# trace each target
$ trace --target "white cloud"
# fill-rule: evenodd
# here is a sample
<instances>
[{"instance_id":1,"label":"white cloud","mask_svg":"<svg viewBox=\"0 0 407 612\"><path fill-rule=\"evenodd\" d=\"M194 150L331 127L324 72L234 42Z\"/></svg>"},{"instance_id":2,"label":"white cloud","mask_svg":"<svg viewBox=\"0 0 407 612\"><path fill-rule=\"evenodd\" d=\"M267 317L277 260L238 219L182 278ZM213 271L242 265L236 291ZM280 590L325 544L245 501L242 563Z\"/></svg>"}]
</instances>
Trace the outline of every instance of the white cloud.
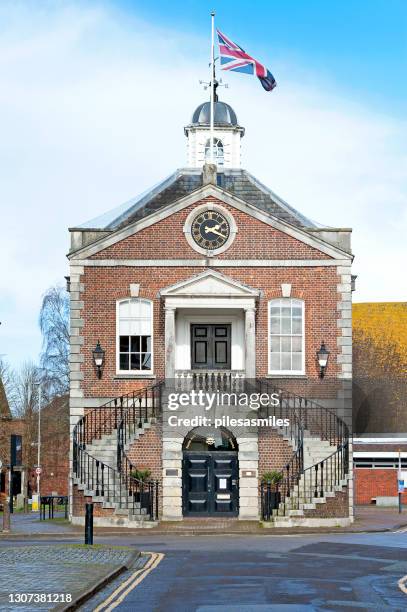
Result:
<instances>
[{"instance_id":1,"label":"white cloud","mask_svg":"<svg viewBox=\"0 0 407 612\"><path fill-rule=\"evenodd\" d=\"M2 304L1 351L15 362L37 354L40 340L36 326L42 292L52 283L62 282L67 270L65 255L68 249L67 227L81 223L136 195L185 163L186 151L183 129L196 105L205 97L197 82L207 72L207 42L189 34L158 28L104 6L57 3L2 3L0 17L4 30L0 45L0 116L3 124L0 145L0 199L2 227L0 288ZM290 81L290 66L274 66L274 71L283 76L276 91L267 95L256 81L240 75L230 75L231 89L220 94L233 105L247 133L243 141L244 165L266 184L309 217L329 225L352 226L354 230L355 271L359 274L358 300L405 300L405 288L400 286L398 266L405 254L407 165L405 160L406 124L363 106L352 103L351 92L329 96L315 74L301 81Z\"/></svg>"}]
</instances>

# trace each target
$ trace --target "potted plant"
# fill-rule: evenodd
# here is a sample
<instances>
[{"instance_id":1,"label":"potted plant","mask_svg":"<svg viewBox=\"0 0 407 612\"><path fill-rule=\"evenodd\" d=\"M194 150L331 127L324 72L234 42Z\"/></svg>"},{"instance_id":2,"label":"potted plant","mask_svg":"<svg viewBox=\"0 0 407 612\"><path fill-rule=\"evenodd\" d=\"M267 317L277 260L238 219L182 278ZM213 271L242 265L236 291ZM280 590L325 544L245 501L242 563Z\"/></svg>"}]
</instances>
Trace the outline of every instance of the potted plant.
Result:
<instances>
[{"instance_id":1,"label":"potted plant","mask_svg":"<svg viewBox=\"0 0 407 612\"><path fill-rule=\"evenodd\" d=\"M281 499L281 494L278 489L278 485L280 484L283 479L283 474L276 470L264 473L261 480L263 484L269 485L265 490L266 502L270 510L278 509Z\"/></svg>"},{"instance_id":2,"label":"potted plant","mask_svg":"<svg viewBox=\"0 0 407 612\"><path fill-rule=\"evenodd\" d=\"M134 498L136 502L140 502L141 507L148 507L149 499L149 493L148 488L146 484L151 476L151 470L147 468L145 469L136 469L131 471L131 477L136 480L138 485L134 494Z\"/></svg>"}]
</instances>

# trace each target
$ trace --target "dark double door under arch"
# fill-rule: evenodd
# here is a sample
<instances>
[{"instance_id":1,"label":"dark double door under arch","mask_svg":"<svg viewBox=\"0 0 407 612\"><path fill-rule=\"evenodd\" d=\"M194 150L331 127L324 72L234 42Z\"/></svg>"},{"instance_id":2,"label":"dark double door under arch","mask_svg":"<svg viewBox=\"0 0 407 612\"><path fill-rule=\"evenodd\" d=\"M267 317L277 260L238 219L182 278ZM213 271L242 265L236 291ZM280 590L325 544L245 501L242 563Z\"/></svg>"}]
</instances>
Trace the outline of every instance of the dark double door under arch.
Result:
<instances>
[{"instance_id":1,"label":"dark double door under arch","mask_svg":"<svg viewBox=\"0 0 407 612\"><path fill-rule=\"evenodd\" d=\"M238 516L239 490L239 484L238 455L237 451L184 451L183 456L183 516L198 516L229 517Z\"/></svg>"}]
</instances>

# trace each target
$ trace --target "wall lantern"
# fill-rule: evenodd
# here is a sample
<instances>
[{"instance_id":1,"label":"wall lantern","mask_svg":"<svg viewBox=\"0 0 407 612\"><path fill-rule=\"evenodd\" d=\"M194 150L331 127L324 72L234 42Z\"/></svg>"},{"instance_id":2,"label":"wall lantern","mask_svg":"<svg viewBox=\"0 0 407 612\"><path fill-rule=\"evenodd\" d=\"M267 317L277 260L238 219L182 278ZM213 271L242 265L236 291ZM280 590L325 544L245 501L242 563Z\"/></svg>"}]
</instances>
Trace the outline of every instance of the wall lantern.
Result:
<instances>
[{"instance_id":1,"label":"wall lantern","mask_svg":"<svg viewBox=\"0 0 407 612\"><path fill-rule=\"evenodd\" d=\"M323 341L320 348L317 352L317 357L320 369L320 378L324 378L325 372L327 365L330 352L327 350L324 342Z\"/></svg>"},{"instance_id":2,"label":"wall lantern","mask_svg":"<svg viewBox=\"0 0 407 612\"><path fill-rule=\"evenodd\" d=\"M92 351L94 363L97 369L97 373L98 379L101 379L102 373L102 368L104 364L105 352L102 348L100 344L100 341L98 340L97 344L94 350Z\"/></svg>"}]
</instances>

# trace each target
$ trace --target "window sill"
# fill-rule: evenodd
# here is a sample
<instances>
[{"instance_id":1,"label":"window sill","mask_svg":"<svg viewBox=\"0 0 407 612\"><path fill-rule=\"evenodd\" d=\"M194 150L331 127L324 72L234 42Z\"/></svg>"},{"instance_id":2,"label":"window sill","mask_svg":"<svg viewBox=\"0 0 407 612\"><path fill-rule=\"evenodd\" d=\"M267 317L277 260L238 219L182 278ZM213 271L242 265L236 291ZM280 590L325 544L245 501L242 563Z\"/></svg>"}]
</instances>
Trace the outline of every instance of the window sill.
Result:
<instances>
[{"instance_id":1,"label":"window sill","mask_svg":"<svg viewBox=\"0 0 407 612\"><path fill-rule=\"evenodd\" d=\"M279 374L268 374L264 377L266 378L271 379L308 379L308 376L304 374L292 374L283 373Z\"/></svg>"},{"instance_id":2,"label":"window sill","mask_svg":"<svg viewBox=\"0 0 407 612\"><path fill-rule=\"evenodd\" d=\"M113 380L117 380L136 379L155 379L157 375L153 374L148 374L136 373L134 374L131 373L127 374L116 374L113 378Z\"/></svg>"}]
</instances>

